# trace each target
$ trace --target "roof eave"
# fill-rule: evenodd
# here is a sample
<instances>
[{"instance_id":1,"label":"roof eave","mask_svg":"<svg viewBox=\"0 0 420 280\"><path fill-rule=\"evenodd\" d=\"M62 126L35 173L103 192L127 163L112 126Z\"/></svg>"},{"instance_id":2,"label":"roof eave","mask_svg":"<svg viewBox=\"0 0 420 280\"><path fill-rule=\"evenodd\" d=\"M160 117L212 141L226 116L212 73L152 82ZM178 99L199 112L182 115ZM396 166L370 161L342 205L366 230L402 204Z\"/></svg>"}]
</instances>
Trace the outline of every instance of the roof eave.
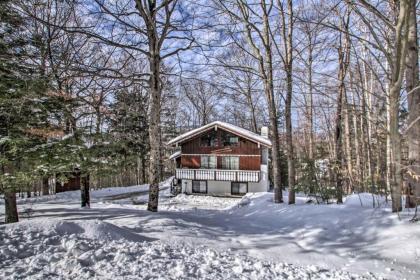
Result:
<instances>
[{"instance_id":1,"label":"roof eave","mask_svg":"<svg viewBox=\"0 0 420 280\"><path fill-rule=\"evenodd\" d=\"M216 123L212 125L208 124L210 125L202 130L202 126L199 131L190 135L177 139L179 136L169 141L167 144L173 146L178 146L178 145L183 143L190 139L191 139L213 128L214 127L218 127L218 123ZM221 128L225 130L235 134L255 143L262 145L268 148L272 147L271 141L267 139L271 143L268 143L247 137L247 136L238 132L225 127L223 125L219 125Z\"/></svg>"}]
</instances>

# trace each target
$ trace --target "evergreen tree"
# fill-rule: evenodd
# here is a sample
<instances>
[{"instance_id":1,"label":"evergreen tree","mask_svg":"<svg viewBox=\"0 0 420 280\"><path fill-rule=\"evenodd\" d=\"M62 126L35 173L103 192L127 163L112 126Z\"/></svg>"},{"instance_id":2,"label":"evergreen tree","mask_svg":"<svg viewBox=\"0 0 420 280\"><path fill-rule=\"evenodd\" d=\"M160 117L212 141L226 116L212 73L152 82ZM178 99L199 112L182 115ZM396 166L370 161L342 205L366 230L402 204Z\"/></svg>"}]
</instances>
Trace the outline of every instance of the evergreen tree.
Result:
<instances>
[{"instance_id":1,"label":"evergreen tree","mask_svg":"<svg viewBox=\"0 0 420 280\"><path fill-rule=\"evenodd\" d=\"M6 223L17 222L18 218L16 206L16 197L15 193L19 187L25 185L32 180L33 174L29 165L31 149L42 143L42 139L38 136L43 124L44 101L41 96L45 89L43 81L37 78L32 68L27 65L26 59L29 55L30 41L25 39L22 28L23 20L12 6L12 1L1 1L0 6L0 121L0 182L1 190L4 194L6 211Z\"/></svg>"},{"instance_id":2,"label":"evergreen tree","mask_svg":"<svg viewBox=\"0 0 420 280\"><path fill-rule=\"evenodd\" d=\"M115 101L111 107L110 124L110 132L115 153L114 164L126 170L135 168L142 171L142 181L146 181L146 162L147 154L149 150L148 135L147 108L147 95L139 87L135 87L122 90L117 92L115 96Z\"/></svg>"},{"instance_id":3,"label":"evergreen tree","mask_svg":"<svg viewBox=\"0 0 420 280\"><path fill-rule=\"evenodd\" d=\"M35 48L32 39L23 28L26 24L25 19L15 10L11 1L1 1L0 6L0 123L0 191L4 193L6 212L6 223L18 221L16 205L16 192L28 186L45 173L49 173L50 166L49 161L57 158L57 154L48 156L53 151L52 146L61 139L60 128L50 120L61 110L62 102L62 97L52 94L48 89L48 81L40 73L39 69L29 62L34 55Z\"/></svg>"}]
</instances>

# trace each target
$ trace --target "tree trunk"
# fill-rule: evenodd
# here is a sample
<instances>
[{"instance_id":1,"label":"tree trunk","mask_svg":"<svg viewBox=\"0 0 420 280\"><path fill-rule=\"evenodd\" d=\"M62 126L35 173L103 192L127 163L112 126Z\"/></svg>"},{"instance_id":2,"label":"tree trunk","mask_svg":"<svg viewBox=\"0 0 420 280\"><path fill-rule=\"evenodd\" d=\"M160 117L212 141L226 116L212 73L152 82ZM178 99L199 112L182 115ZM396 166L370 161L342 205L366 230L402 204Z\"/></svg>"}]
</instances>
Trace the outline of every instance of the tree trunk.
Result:
<instances>
[{"instance_id":1,"label":"tree trunk","mask_svg":"<svg viewBox=\"0 0 420 280\"><path fill-rule=\"evenodd\" d=\"M348 103L346 94L345 93L343 97L344 105L343 103L344 115L344 133L345 153L346 159L347 175L347 179L346 192L349 193L352 188L353 175L352 156L352 152L350 138L351 137L350 132L350 118L349 105Z\"/></svg>"},{"instance_id":2,"label":"tree trunk","mask_svg":"<svg viewBox=\"0 0 420 280\"><path fill-rule=\"evenodd\" d=\"M259 69L262 79L266 101L268 105L271 133L269 134L272 145L271 153L272 161L274 188L274 203L283 203L281 180L280 165L280 148L278 126L278 118L274 94L273 69L270 28L269 23L268 10L265 2L263 0L260 4L263 12L262 19L263 28L262 32L256 32L259 34L263 48L263 52L256 46L255 39L252 34L251 27L249 24L245 25L245 29L248 42L253 50L254 54L258 59ZM245 22L249 20L247 12L250 8L243 2L238 2L239 7L243 18Z\"/></svg>"},{"instance_id":3,"label":"tree trunk","mask_svg":"<svg viewBox=\"0 0 420 280\"><path fill-rule=\"evenodd\" d=\"M282 203L283 201L282 193L281 178L280 168L281 164L280 159L280 147L278 129L277 116L275 109L270 108L270 123L272 131L270 134L272 145L272 149L271 153L272 157L273 176L274 190L274 203ZM274 104L271 106L270 107L274 106Z\"/></svg>"},{"instance_id":4,"label":"tree trunk","mask_svg":"<svg viewBox=\"0 0 420 280\"><path fill-rule=\"evenodd\" d=\"M264 29L263 33L264 39L264 45L266 62L264 66L264 61L261 57L260 62L261 72L265 74L264 85L265 83L265 93L269 107L270 124L272 129L271 137L272 147L273 172L274 186L274 203L283 203L280 166L281 168L280 155L280 148L278 126L278 117L275 103L274 92L273 70L272 57L272 52L270 43L269 24L268 13L267 15L265 3L262 3L264 11L265 11L263 15Z\"/></svg>"},{"instance_id":5,"label":"tree trunk","mask_svg":"<svg viewBox=\"0 0 420 280\"><path fill-rule=\"evenodd\" d=\"M356 178L358 179L355 179L356 183L357 191L359 191L362 175L361 164L360 155L359 136L358 129L357 112L355 111L356 105L356 101L354 96L354 92L355 91L351 90L351 94L353 110L352 115L353 128L355 152L356 162ZM353 186L353 191L354 189L354 184ZM351 72L350 70L350 74L351 76Z\"/></svg>"},{"instance_id":6,"label":"tree trunk","mask_svg":"<svg viewBox=\"0 0 420 280\"><path fill-rule=\"evenodd\" d=\"M281 167L280 156L280 148L278 126L278 120L277 111L275 105L274 94L274 90L272 76L272 72L271 57L268 63L269 64L268 69L269 74L267 79L265 79L265 93L269 107L269 116L271 129L271 133L269 134L272 145L271 156L272 154L272 160L274 191L274 203L282 203L283 201L281 180L280 165Z\"/></svg>"},{"instance_id":7,"label":"tree trunk","mask_svg":"<svg viewBox=\"0 0 420 280\"><path fill-rule=\"evenodd\" d=\"M90 207L90 190L89 179L89 175L85 175L80 177L81 185L81 207L91 208Z\"/></svg>"},{"instance_id":8,"label":"tree trunk","mask_svg":"<svg viewBox=\"0 0 420 280\"><path fill-rule=\"evenodd\" d=\"M385 89L387 89L386 100L386 131L386 162L385 191L387 194L391 193L391 182L392 178L391 165L392 158L391 160L391 139L389 131L390 131L390 111L391 113L389 90L390 86L388 82ZM388 201L388 196L386 196L386 201Z\"/></svg>"},{"instance_id":9,"label":"tree trunk","mask_svg":"<svg viewBox=\"0 0 420 280\"><path fill-rule=\"evenodd\" d=\"M364 129L366 129L366 152L367 158L366 156L367 162L367 172L368 170L367 176L369 180L369 184L370 186L369 191L373 193L375 192L375 188L373 166L373 155L371 146L372 140L372 128L371 107L372 109L371 102L371 95L373 88L373 83L372 70L370 76L368 75L368 71L366 63L367 58L366 57L366 50L364 50L364 55L365 59L363 63L364 84L362 100L363 112L364 117L363 118ZM369 78L371 86L369 90Z\"/></svg>"},{"instance_id":10,"label":"tree trunk","mask_svg":"<svg viewBox=\"0 0 420 280\"><path fill-rule=\"evenodd\" d=\"M363 94L360 98L359 96L361 103L361 111L359 115L359 119L360 127L359 129L360 133L360 139L361 169L361 179L360 177L361 186L360 190L363 192L366 192L366 186L365 182L368 175L367 174L367 170L366 166L367 158L366 137L365 126L365 122L364 117L365 119L364 107Z\"/></svg>"},{"instance_id":11,"label":"tree trunk","mask_svg":"<svg viewBox=\"0 0 420 280\"><path fill-rule=\"evenodd\" d=\"M5 208L5 223L14 223L19 221L18 216L18 214L16 202L16 196L15 192L7 190L4 192Z\"/></svg>"},{"instance_id":12,"label":"tree trunk","mask_svg":"<svg viewBox=\"0 0 420 280\"><path fill-rule=\"evenodd\" d=\"M288 174L288 204L295 204L295 193L294 189L295 183L295 173L294 162L293 139L292 125L291 112L292 90L292 75L291 71L288 71L287 76L287 91L285 108L286 112L285 111L286 127L286 140L287 152Z\"/></svg>"},{"instance_id":13,"label":"tree trunk","mask_svg":"<svg viewBox=\"0 0 420 280\"><path fill-rule=\"evenodd\" d=\"M42 184L42 195L48 195L49 193L49 177L43 177Z\"/></svg>"},{"instance_id":14,"label":"tree trunk","mask_svg":"<svg viewBox=\"0 0 420 280\"><path fill-rule=\"evenodd\" d=\"M384 184L383 167L382 163L384 162L383 159L384 159L383 154L383 144L382 140L380 143L378 140L378 145L377 143L375 151L376 167L375 173L376 179L377 190L382 196L383 194L387 195L385 190L386 188ZM380 134L379 129L380 129L378 125L375 125L375 137L376 139L380 139Z\"/></svg>"},{"instance_id":15,"label":"tree trunk","mask_svg":"<svg viewBox=\"0 0 420 280\"><path fill-rule=\"evenodd\" d=\"M140 175L141 169L141 161L140 157L137 157L136 166L136 185L140 185L141 183Z\"/></svg>"},{"instance_id":16,"label":"tree trunk","mask_svg":"<svg viewBox=\"0 0 420 280\"><path fill-rule=\"evenodd\" d=\"M390 125L389 129L391 149L390 148L391 164L391 185L392 207L392 212L398 212L402 210L401 201L401 180L402 182L401 173L401 155L400 136L398 128L399 99L400 91L400 87L394 86L390 90Z\"/></svg>"},{"instance_id":17,"label":"tree trunk","mask_svg":"<svg viewBox=\"0 0 420 280\"><path fill-rule=\"evenodd\" d=\"M312 68L312 64L313 56L312 51L313 53L312 45L310 45L309 48L308 66L309 70L308 76L309 96L309 110L308 114L309 130L309 159L313 160L314 158L314 149L315 151L313 124L314 123L313 116L313 89Z\"/></svg>"},{"instance_id":18,"label":"tree trunk","mask_svg":"<svg viewBox=\"0 0 420 280\"><path fill-rule=\"evenodd\" d=\"M160 131L159 127L160 121L160 104L161 94L160 71L160 55L154 51L154 47L152 45L151 50L152 55L149 59L150 71L150 78L149 82L150 88L150 95L149 110L148 114L149 118L149 136L150 150L149 173L149 200L147 209L153 212L157 212L158 208L159 189L160 167L160 157L161 153L160 140Z\"/></svg>"},{"instance_id":19,"label":"tree trunk","mask_svg":"<svg viewBox=\"0 0 420 280\"><path fill-rule=\"evenodd\" d=\"M251 126L252 130L254 133L258 133L258 130L256 116L255 107L254 103L252 99L252 79L248 73L246 97L246 98L251 115Z\"/></svg>"},{"instance_id":20,"label":"tree trunk","mask_svg":"<svg viewBox=\"0 0 420 280\"><path fill-rule=\"evenodd\" d=\"M142 173L142 184L143 184L147 181L146 174L146 160L144 155L142 153L141 157L141 161Z\"/></svg>"},{"instance_id":21,"label":"tree trunk","mask_svg":"<svg viewBox=\"0 0 420 280\"><path fill-rule=\"evenodd\" d=\"M372 169L372 158L370 144L370 132L368 122L369 122L370 114L368 113L369 109L366 100L367 95L366 93L368 90L364 86L363 90L362 101L362 114L361 121L363 133L363 140L362 138L364 148L364 152L365 164L364 169L368 171L365 177L369 181L370 189L369 191L372 191L372 185L373 187L372 178L373 174ZM367 169L366 167L367 164Z\"/></svg>"},{"instance_id":22,"label":"tree trunk","mask_svg":"<svg viewBox=\"0 0 420 280\"><path fill-rule=\"evenodd\" d=\"M293 140L292 121L291 106L292 102L293 86L293 78L292 74L293 68L293 6L293 0L287 0L288 12L288 29L286 41L286 63L285 67L286 71L286 75L287 91L285 105L286 133L287 158L288 166L288 204L295 204L295 170L294 159Z\"/></svg>"},{"instance_id":23,"label":"tree trunk","mask_svg":"<svg viewBox=\"0 0 420 280\"><path fill-rule=\"evenodd\" d=\"M342 194L343 190L342 177L342 123L342 101L344 93L344 82L341 80L338 92L337 105L335 121L336 126L335 127L335 164L334 168L335 174L336 191L337 203L343 203Z\"/></svg>"},{"instance_id":24,"label":"tree trunk","mask_svg":"<svg viewBox=\"0 0 420 280\"><path fill-rule=\"evenodd\" d=\"M391 86L389 90L390 111L389 114L389 134L391 147L390 151L391 163L391 172L392 178L391 183L392 211L397 212L402 210L401 201L401 184L402 180L401 167L401 148L399 128L398 122L399 120L400 94L401 86L405 69L406 62L407 46L409 26L408 22L409 16L410 0L403 0L399 2L399 9L398 20L395 29L395 42L392 55L393 59L391 66Z\"/></svg>"},{"instance_id":25,"label":"tree trunk","mask_svg":"<svg viewBox=\"0 0 420 280\"><path fill-rule=\"evenodd\" d=\"M275 106L274 93L273 78L272 74L271 53L268 56L268 76L265 80L265 93L269 106L270 125L273 133L270 133L270 136L272 144L272 152L271 150L273 165L273 170L274 192L274 203L282 203L283 201L282 193L281 176L280 168L281 164L280 160L280 148L278 126L278 120L277 111Z\"/></svg>"},{"instance_id":26,"label":"tree trunk","mask_svg":"<svg viewBox=\"0 0 420 280\"><path fill-rule=\"evenodd\" d=\"M344 43L340 34L340 39L338 51L339 65L339 69L338 78L339 82L337 104L336 114L335 121L335 164L334 168L335 172L336 187L336 191L337 203L339 204L343 203L343 184L342 180L343 156L342 126L343 122L342 118L343 100L345 100L346 89L345 86L345 79L349 63L350 55L350 40L348 32L350 13L348 10L346 17L342 19L342 24L341 28L343 28L345 38Z\"/></svg>"},{"instance_id":27,"label":"tree trunk","mask_svg":"<svg viewBox=\"0 0 420 280\"><path fill-rule=\"evenodd\" d=\"M162 90L161 77L161 66L162 58L160 53L163 42L168 34L158 29L158 10L164 6L163 10L167 21L164 29L169 28L170 24L171 10L169 1L164 2L159 4L155 1L135 1L137 10L143 19L147 27L147 33L148 53L147 53L149 72L149 79L148 83L149 89L148 119L149 143L150 144L148 177L149 185L149 195L147 211L158 212L159 186L159 181L161 177L161 140L160 125L161 103Z\"/></svg>"},{"instance_id":28,"label":"tree trunk","mask_svg":"<svg viewBox=\"0 0 420 280\"><path fill-rule=\"evenodd\" d=\"M416 197L420 197L420 90L416 87L419 87L418 41L417 36L416 4L416 1L411 0L410 5L409 19L408 50L406 60L406 70L405 74L406 80L406 89L408 93L408 122L406 135L408 146L408 156L407 179L408 177L406 207L409 208L417 207L418 202Z\"/></svg>"}]
</instances>

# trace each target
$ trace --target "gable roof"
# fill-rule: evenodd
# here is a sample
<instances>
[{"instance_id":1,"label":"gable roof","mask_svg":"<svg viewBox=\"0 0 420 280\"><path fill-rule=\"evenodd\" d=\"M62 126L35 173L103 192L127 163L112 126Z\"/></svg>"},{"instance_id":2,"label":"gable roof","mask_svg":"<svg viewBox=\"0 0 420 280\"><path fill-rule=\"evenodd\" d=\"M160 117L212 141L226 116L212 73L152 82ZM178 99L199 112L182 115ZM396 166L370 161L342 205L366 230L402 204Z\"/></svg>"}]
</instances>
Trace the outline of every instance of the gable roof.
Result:
<instances>
[{"instance_id":1,"label":"gable roof","mask_svg":"<svg viewBox=\"0 0 420 280\"><path fill-rule=\"evenodd\" d=\"M173 139L168 142L169 145L173 145L184 142L198 135L215 127L219 127L223 129L236 135L240 136L249 140L263 145L271 148L271 141L268 139L260 135L250 131L234 125L227 123L219 121L215 121L213 122L180 135Z\"/></svg>"}]
</instances>

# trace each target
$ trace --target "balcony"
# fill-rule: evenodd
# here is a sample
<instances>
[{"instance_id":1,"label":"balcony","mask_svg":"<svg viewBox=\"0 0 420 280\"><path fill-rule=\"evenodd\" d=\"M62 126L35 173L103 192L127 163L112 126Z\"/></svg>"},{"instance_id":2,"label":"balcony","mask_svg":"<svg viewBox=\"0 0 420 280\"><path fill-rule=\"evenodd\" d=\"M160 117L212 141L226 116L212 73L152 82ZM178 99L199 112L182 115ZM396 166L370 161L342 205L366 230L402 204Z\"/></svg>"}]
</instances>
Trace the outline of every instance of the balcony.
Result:
<instances>
[{"instance_id":1,"label":"balcony","mask_svg":"<svg viewBox=\"0 0 420 280\"><path fill-rule=\"evenodd\" d=\"M176 178L179 179L202 180L226 181L249 182L260 182L260 171L240 170L232 170L210 169L176 169Z\"/></svg>"}]
</instances>

